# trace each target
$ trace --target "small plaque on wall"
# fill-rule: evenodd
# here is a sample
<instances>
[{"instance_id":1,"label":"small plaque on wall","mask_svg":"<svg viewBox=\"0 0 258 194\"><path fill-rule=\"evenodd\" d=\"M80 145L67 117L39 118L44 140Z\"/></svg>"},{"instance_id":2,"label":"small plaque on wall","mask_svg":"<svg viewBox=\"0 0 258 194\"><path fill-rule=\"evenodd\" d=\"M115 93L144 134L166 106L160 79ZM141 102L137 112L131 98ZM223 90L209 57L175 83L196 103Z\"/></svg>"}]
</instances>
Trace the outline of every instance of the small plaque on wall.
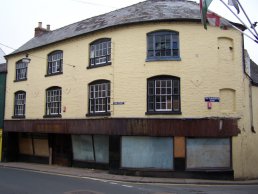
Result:
<instances>
[{"instance_id":1,"label":"small plaque on wall","mask_svg":"<svg viewBox=\"0 0 258 194\"><path fill-rule=\"evenodd\" d=\"M124 105L126 103L124 102L113 102L113 105Z\"/></svg>"},{"instance_id":2,"label":"small plaque on wall","mask_svg":"<svg viewBox=\"0 0 258 194\"><path fill-rule=\"evenodd\" d=\"M205 102L220 102L220 98L218 97L205 97Z\"/></svg>"}]
</instances>

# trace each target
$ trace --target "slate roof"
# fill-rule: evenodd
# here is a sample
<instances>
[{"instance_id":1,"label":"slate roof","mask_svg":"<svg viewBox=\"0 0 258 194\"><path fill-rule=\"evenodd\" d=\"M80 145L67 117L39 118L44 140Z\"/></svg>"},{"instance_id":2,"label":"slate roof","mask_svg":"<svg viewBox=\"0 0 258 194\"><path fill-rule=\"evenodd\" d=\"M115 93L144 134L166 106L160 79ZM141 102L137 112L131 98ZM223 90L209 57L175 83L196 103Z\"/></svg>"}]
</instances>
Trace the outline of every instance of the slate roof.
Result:
<instances>
[{"instance_id":1,"label":"slate roof","mask_svg":"<svg viewBox=\"0 0 258 194\"><path fill-rule=\"evenodd\" d=\"M200 22L200 16L199 5L195 2L184 0L148 0L143 2L142 2L120 9L101 15L97 16L74 23L53 31L48 32L38 37L34 37L14 52L9 55L11 55L39 47L71 38L89 33L107 28L112 27L129 24L145 22L162 21L196 21Z\"/></svg>"},{"instance_id":2,"label":"slate roof","mask_svg":"<svg viewBox=\"0 0 258 194\"><path fill-rule=\"evenodd\" d=\"M2 63L1 65L0 63L0 73L4 73L2 72L6 73L7 71L7 64L6 63Z\"/></svg>"},{"instance_id":3,"label":"slate roof","mask_svg":"<svg viewBox=\"0 0 258 194\"><path fill-rule=\"evenodd\" d=\"M251 74L251 78L253 83L254 84L258 86L258 65L254 62L251 60L250 61Z\"/></svg>"},{"instance_id":4,"label":"slate roof","mask_svg":"<svg viewBox=\"0 0 258 194\"><path fill-rule=\"evenodd\" d=\"M0 48L0 65L2 63L6 63L6 61L4 57L5 55L4 51Z\"/></svg>"}]
</instances>

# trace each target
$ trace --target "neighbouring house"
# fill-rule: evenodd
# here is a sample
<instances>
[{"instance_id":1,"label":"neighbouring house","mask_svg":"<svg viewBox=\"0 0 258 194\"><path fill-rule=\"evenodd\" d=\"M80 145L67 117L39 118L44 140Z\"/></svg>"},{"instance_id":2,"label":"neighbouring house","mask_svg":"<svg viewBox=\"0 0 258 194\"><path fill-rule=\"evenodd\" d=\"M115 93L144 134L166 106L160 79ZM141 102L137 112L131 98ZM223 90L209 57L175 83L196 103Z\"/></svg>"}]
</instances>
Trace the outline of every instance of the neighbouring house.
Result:
<instances>
[{"instance_id":1,"label":"neighbouring house","mask_svg":"<svg viewBox=\"0 0 258 194\"><path fill-rule=\"evenodd\" d=\"M209 26L209 30L204 30L200 17L199 4L184 0L148 0L137 4L94 17L51 31L49 26L45 29L40 22L35 31L35 37L30 40L14 52L6 56L8 67L4 128L6 151L4 155L7 161L23 161L38 162L59 165L109 169L110 173L151 176L237 179L258 178L258 153L256 148L258 140L258 89L256 84L257 74L253 77L244 71L246 66L243 47L243 36L239 31L229 27L225 29ZM241 28L239 24L232 24Z\"/></svg>"},{"instance_id":2,"label":"neighbouring house","mask_svg":"<svg viewBox=\"0 0 258 194\"><path fill-rule=\"evenodd\" d=\"M5 90L6 76L7 70L6 66L6 62L4 58L5 53L3 52L1 48L0 49L0 162L2 159L2 135L3 129L4 117L4 113L5 95Z\"/></svg>"}]
</instances>

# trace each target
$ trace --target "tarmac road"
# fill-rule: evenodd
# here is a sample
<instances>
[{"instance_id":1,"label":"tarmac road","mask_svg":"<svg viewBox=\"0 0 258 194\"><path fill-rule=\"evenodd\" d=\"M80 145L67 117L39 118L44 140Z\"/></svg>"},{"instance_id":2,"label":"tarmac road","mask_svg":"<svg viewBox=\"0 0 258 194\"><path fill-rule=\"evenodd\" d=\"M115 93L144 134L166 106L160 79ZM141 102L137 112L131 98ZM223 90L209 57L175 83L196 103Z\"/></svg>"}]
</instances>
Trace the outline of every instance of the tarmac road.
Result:
<instances>
[{"instance_id":1,"label":"tarmac road","mask_svg":"<svg viewBox=\"0 0 258 194\"><path fill-rule=\"evenodd\" d=\"M18 169L6 167L0 167L0 193L3 194L258 194L258 185L254 184L246 185L216 185L184 184L175 184L153 183L144 183L122 182L113 180L109 180L85 177L78 177L71 175L67 175L55 174L47 172L39 172L23 169Z\"/></svg>"}]
</instances>

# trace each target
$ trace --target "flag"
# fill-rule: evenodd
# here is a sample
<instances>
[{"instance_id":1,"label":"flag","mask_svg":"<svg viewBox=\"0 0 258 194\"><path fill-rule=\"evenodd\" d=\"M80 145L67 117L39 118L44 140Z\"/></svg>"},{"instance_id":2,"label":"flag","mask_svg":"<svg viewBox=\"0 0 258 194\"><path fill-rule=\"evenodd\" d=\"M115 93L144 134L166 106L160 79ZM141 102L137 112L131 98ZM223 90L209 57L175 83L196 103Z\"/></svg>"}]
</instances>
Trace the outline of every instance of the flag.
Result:
<instances>
[{"instance_id":1,"label":"flag","mask_svg":"<svg viewBox=\"0 0 258 194\"><path fill-rule=\"evenodd\" d=\"M212 12L208 12L206 15L208 22L211 26L221 27L219 28L226 30L227 28L227 27L231 26L230 22L223 18Z\"/></svg>"},{"instance_id":2,"label":"flag","mask_svg":"<svg viewBox=\"0 0 258 194\"><path fill-rule=\"evenodd\" d=\"M240 10L238 4L238 0L228 0L228 5L233 6L234 6L237 11L238 15L240 12Z\"/></svg>"},{"instance_id":3,"label":"flag","mask_svg":"<svg viewBox=\"0 0 258 194\"><path fill-rule=\"evenodd\" d=\"M209 6L213 0L200 0L200 9L202 24L203 24L205 29L207 29L207 16L206 16L208 9Z\"/></svg>"}]
</instances>

